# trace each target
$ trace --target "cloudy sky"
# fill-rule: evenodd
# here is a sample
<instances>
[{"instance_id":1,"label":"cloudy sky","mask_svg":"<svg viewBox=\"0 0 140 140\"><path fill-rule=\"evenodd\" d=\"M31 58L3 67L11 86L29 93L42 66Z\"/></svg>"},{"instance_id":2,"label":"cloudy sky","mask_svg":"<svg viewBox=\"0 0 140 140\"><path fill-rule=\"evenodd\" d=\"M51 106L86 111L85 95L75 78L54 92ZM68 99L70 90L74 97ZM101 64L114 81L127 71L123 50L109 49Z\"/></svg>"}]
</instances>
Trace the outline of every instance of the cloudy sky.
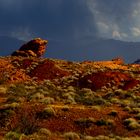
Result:
<instances>
[{"instance_id":1,"label":"cloudy sky","mask_svg":"<svg viewBox=\"0 0 140 140\"><path fill-rule=\"evenodd\" d=\"M33 38L40 37L49 40L47 51L45 57L64 59L75 61L88 60L106 60L111 59L118 56L123 57L126 62L133 62L140 57L139 55L140 47L140 0L0 0L0 44L2 44L0 47L0 55L4 56L11 54L12 51L19 48L20 41L16 44L17 39L24 41L28 41ZM16 42L5 41L1 36L6 36L11 37Z\"/></svg>"},{"instance_id":2,"label":"cloudy sky","mask_svg":"<svg viewBox=\"0 0 140 140\"><path fill-rule=\"evenodd\" d=\"M0 0L0 36L6 35L18 38L24 40L28 40L31 38L38 37L48 38L54 40L69 40L82 38L88 36L94 36L108 38L112 38L127 41L140 41L140 0L27 0Z\"/></svg>"}]
</instances>

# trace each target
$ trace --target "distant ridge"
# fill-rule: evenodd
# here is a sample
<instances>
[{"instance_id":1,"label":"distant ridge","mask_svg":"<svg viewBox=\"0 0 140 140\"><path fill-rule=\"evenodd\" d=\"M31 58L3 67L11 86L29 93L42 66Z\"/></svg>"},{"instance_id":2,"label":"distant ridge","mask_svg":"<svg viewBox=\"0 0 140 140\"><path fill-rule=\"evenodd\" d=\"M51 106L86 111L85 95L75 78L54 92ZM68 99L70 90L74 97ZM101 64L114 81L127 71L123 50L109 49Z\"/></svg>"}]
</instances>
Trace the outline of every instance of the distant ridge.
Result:
<instances>
[{"instance_id":1,"label":"distant ridge","mask_svg":"<svg viewBox=\"0 0 140 140\"><path fill-rule=\"evenodd\" d=\"M140 42L127 42L118 40L101 38L95 37L97 38L91 37L86 37L88 38L83 38L78 40L62 41L58 41L50 40L48 44L48 48L47 51L46 56L52 58L64 59L74 61L78 61L91 60L95 61L102 60L110 60L117 57L122 57L126 63L131 63L138 59L139 58L140 48Z\"/></svg>"}]
</instances>

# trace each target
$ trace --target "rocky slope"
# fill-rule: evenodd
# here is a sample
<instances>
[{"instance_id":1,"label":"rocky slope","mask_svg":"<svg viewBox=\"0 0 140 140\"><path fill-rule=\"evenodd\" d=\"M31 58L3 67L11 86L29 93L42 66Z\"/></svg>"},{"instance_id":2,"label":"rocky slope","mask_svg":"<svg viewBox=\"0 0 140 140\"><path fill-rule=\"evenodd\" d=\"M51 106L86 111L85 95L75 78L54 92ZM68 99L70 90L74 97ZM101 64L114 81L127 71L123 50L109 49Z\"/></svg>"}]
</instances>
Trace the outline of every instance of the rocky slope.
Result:
<instances>
[{"instance_id":1,"label":"rocky slope","mask_svg":"<svg viewBox=\"0 0 140 140\"><path fill-rule=\"evenodd\" d=\"M74 62L62 60L45 58L10 56L0 58L0 139L7 140L12 139L28 140L32 139L39 140L71 140L84 140L97 139L101 140L108 139L126 139L128 138L133 139L140 138L140 64L126 64L120 59L114 59L111 61L94 61Z\"/></svg>"}]
</instances>

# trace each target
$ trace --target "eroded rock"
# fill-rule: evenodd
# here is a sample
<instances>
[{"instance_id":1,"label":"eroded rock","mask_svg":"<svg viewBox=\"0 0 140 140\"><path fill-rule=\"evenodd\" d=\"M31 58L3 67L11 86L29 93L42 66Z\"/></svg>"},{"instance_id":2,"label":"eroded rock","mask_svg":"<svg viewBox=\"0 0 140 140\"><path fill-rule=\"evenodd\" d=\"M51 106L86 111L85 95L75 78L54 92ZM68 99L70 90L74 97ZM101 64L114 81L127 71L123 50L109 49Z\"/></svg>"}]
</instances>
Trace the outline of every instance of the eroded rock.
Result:
<instances>
[{"instance_id":1,"label":"eroded rock","mask_svg":"<svg viewBox=\"0 0 140 140\"><path fill-rule=\"evenodd\" d=\"M48 42L47 40L43 40L40 38L36 38L32 40L21 46L19 50L14 51L11 55L14 56L30 57L28 56L36 57L40 57L45 53L46 49L46 45Z\"/></svg>"}]
</instances>

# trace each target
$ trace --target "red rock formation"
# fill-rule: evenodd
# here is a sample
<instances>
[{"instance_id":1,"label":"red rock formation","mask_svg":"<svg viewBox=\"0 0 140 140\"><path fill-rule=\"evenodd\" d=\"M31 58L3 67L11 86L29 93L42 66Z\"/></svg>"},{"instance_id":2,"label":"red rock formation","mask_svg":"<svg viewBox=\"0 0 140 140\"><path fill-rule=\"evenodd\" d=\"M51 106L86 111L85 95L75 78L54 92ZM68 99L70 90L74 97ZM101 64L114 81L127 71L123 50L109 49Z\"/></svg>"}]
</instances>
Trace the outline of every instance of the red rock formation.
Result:
<instances>
[{"instance_id":1,"label":"red rock formation","mask_svg":"<svg viewBox=\"0 0 140 140\"><path fill-rule=\"evenodd\" d=\"M117 57L111 60L116 64L119 64L120 65L124 64L124 62L123 58L119 57Z\"/></svg>"},{"instance_id":2,"label":"red rock formation","mask_svg":"<svg viewBox=\"0 0 140 140\"><path fill-rule=\"evenodd\" d=\"M16 51L11 54L13 56L21 56L26 57L30 56L34 57L38 57L42 56L45 52L46 48L46 44L49 42L47 40L43 40L39 38L36 38L32 40L23 45L22 45L20 49Z\"/></svg>"},{"instance_id":3,"label":"red rock formation","mask_svg":"<svg viewBox=\"0 0 140 140\"><path fill-rule=\"evenodd\" d=\"M117 87L121 88L125 90L127 90L134 87L138 84L139 84L139 81L134 79L128 74L123 73L119 72L115 72L110 71L106 72L99 72L87 75L80 79L79 83L80 87L89 88L93 90L95 90L99 89L104 86L107 86L108 83L112 84L111 85L111 86L115 85ZM124 83L124 86L121 86L121 83Z\"/></svg>"},{"instance_id":4,"label":"red rock formation","mask_svg":"<svg viewBox=\"0 0 140 140\"><path fill-rule=\"evenodd\" d=\"M69 74L71 73L67 71L62 69L52 61L51 60L48 60L44 61L44 63L38 65L35 69L31 70L31 72L29 74L30 77L38 77L36 78L40 81L47 79L51 80L57 78L61 78L67 76L71 75Z\"/></svg>"}]
</instances>

